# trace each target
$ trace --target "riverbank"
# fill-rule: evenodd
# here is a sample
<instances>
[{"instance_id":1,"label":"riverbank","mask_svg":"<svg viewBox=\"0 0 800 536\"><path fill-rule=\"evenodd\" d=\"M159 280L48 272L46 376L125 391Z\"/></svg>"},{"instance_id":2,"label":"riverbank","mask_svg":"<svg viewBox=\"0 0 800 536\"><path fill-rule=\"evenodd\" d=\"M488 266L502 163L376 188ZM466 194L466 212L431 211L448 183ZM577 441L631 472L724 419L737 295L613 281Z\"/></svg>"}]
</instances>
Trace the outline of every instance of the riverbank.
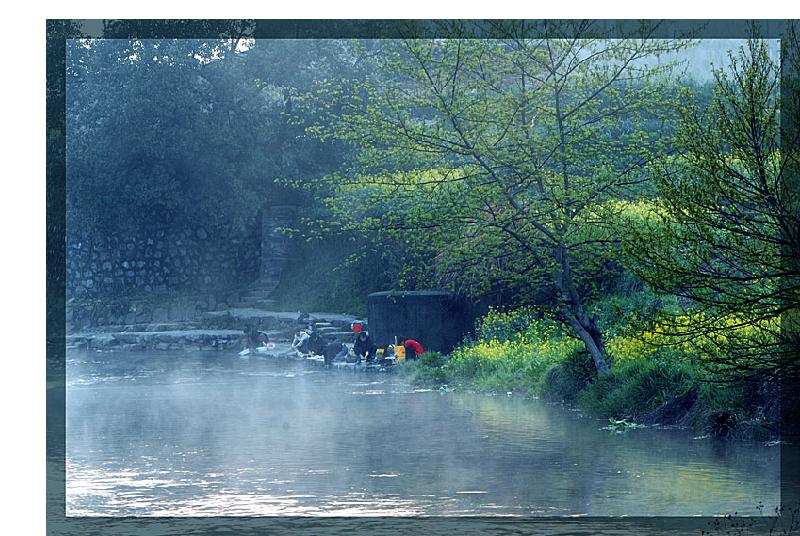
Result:
<instances>
[{"instance_id":1,"label":"riverbank","mask_svg":"<svg viewBox=\"0 0 800 536\"><path fill-rule=\"evenodd\" d=\"M608 374L598 377L594 364L579 341L570 337L555 325L523 310L510 313L493 312L478 323L475 339L466 341L447 356L432 352L402 368L401 377L413 385L435 388L445 386L487 393L509 393L535 397L572 407L587 415L649 426L672 426L693 429L696 433L727 439L770 441L778 438L779 406L777 386L771 382L744 381L721 382L695 359L672 348L647 349L631 336L610 337L608 343L612 366Z\"/></svg>"},{"instance_id":2,"label":"riverbank","mask_svg":"<svg viewBox=\"0 0 800 536\"><path fill-rule=\"evenodd\" d=\"M776 420L768 415L777 411L777 394L757 393L765 386L719 386L689 377L680 378L663 365L614 368L607 378L586 380L584 364L566 363L550 367L538 382L525 385L520 382L504 384L496 372L470 376L454 373L454 366L448 366L446 359L434 354L431 359L411 362L398 370L402 379L417 387L468 390L478 393L518 395L538 398L572 408L590 416L606 418L617 422L620 429L635 425L687 428L699 434L726 439L747 440L767 442L776 440L780 434ZM491 388L486 386L488 380L495 385ZM442 358L444 363L435 363Z\"/></svg>"}]
</instances>

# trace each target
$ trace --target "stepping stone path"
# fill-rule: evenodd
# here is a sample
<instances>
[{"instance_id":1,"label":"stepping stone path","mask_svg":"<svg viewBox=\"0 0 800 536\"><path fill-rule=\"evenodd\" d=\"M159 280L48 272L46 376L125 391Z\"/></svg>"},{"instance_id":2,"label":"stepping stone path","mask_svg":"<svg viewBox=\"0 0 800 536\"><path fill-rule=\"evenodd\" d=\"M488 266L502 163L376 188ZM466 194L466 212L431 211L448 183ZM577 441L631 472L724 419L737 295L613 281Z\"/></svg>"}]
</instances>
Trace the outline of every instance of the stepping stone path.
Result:
<instances>
[{"instance_id":1,"label":"stepping stone path","mask_svg":"<svg viewBox=\"0 0 800 536\"><path fill-rule=\"evenodd\" d=\"M244 328L253 328L267 332L275 347L272 351L258 355L294 357L295 353L291 348L291 343L297 331L309 324L321 333L328 342L352 343L355 336L351 329L351 323L364 321L346 314L317 312L309 314L309 318L302 324L298 323L299 312L274 310L276 302L270 298L277 282L269 278L263 278L240 294L238 303L227 309L206 312L194 321L106 326L66 335L66 349L85 349L107 351L142 350L211 350L238 351L242 349Z\"/></svg>"},{"instance_id":2,"label":"stepping stone path","mask_svg":"<svg viewBox=\"0 0 800 536\"><path fill-rule=\"evenodd\" d=\"M67 349L86 349L112 351L135 350L213 350L238 351L242 348L243 328L252 327L267 332L270 338L276 345L274 350L264 355L287 355L291 349L290 345L295 333L306 325L297 323L299 314L295 312L267 310L259 307L236 307L228 309L203 313L199 319L189 322L178 322L158 324L137 324L110 326L67 335L66 340ZM351 323L362 320L350 315L334 313L315 312L310 314L308 321L330 342L352 343L355 335L351 330Z\"/></svg>"}]
</instances>

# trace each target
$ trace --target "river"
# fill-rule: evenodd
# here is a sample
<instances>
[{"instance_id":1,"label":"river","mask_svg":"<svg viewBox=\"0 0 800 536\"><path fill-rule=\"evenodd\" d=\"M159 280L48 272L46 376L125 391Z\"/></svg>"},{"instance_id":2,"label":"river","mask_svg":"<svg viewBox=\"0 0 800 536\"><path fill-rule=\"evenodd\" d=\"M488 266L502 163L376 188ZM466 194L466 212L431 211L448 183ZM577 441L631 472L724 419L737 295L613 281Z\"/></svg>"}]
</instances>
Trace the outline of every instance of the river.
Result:
<instances>
[{"instance_id":1,"label":"river","mask_svg":"<svg viewBox=\"0 0 800 536\"><path fill-rule=\"evenodd\" d=\"M687 516L737 513L757 515L760 502L768 513L780 500L780 450L766 445L716 441L685 430L640 429L617 435L603 428L605 423L538 400L421 389L405 386L393 374L332 371L301 362L259 356L249 360L217 352L105 353L70 351L67 362L66 419L66 507L68 516L372 516L376 515L663 516Z\"/></svg>"}]
</instances>

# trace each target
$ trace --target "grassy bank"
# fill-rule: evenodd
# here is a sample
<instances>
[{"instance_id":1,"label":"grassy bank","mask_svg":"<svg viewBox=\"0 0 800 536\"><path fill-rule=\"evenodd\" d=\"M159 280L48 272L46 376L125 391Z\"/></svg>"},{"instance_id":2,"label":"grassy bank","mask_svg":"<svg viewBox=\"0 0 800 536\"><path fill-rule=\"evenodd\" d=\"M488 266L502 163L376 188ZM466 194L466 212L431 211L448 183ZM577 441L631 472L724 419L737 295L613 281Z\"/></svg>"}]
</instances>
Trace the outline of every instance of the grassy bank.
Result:
<instances>
[{"instance_id":1,"label":"grassy bank","mask_svg":"<svg viewBox=\"0 0 800 536\"><path fill-rule=\"evenodd\" d=\"M624 298L612 297L597 312L608 316L607 348L612 367L608 374L598 378L593 364L580 341L572 338L556 324L541 318L533 309L520 309L509 312L492 311L477 323L475 339L466 341L448 356L432 352L402 368L401 374L405 380L417 385L435 386L444 384L484 392L513 392L577 406L589 415L645 424L678 425L720 437L764 440L775 436L777 419L777 391L773 385L746 381L720 382L685 344L663 345L657 328L648 331L632 332L626 321L633 310L647 310L639 302L647 297L636 296Z\"/></svg>"}]
</instances>

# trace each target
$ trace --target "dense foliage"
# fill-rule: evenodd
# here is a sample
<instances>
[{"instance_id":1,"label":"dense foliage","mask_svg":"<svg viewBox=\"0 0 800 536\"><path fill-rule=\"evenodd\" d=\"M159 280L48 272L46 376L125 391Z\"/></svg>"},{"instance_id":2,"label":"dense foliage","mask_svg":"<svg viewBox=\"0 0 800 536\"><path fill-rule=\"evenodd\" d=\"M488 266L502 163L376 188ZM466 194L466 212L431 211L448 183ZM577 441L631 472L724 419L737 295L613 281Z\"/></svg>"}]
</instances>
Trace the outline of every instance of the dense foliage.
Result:
<instances>
[{"instance_id":1,"label":"dense foliage","mask_svg":"<svg viewBox=\"0 0 800 536\"><path fill-rule=\"evenodd\" d=\"M343 153L337 145L323 145L305 135L295 122L294 99L317 79L343 70L339 49L324 46L318 41L259 42L239 39L200 40L180 39L137 40L125 39L73 39L67 45L67 217L70 230L101 230L108 233L148 225L182 225L196 221L209 228L226 228L252 220L265 204L296 203L309 204L302 194L274 183L278 179L307 178L338 167Z\"/></svg>"},{"instance_id":2,"label":"dense foliage","mask_svg":"<svg viewBox=\"0 0 800 536\"><path fill-rule=\"evenodd\" d=\"M447 286L466 293L480 293L499 287L513 289L548 307L548 316L564 324L582 341L602 375L608 368L603 329L587 311L587 304L602 293L601 284L612 269L609 250L617 240L587 234L584 228L604 222L609 201L627 198L643 181L642 166L667 150L676 87L669 83L670 61L653 64L652 60L685 46L684 42L649 39L653 28L645 27L629 39L591 39L591 23L553 25L551 39L525 38L525 25L506 28L507 38L492 40L457 38L437 40L403 40L384 45L377 67L384 77L326 85L317 92L322 103L336 102L337 109L307 130L323 139L341 139L357 147L360 152L345 174L333 176L332 195L328 200L339 225L390 245L400 243L406 252L413 281ZM557 38L562 31L575 39Z\"/></svg>"},{"instance_id":3,"label":"dense foliage","mask_svg":"<svg viewBox=\"0 0 800 536\"><path fill-rule=\"evenodd\" d=\"M244 29L233 27L218 39L76 39L66 42L67 220L69 230L110 233L143 226L193 224L220 231L252 221L266 203L300 204L301 225L285 231L295 237L289 270L274 296L282 306L364 313L365 294L373 290L445 287L464 295L503 294L505 306L482 318L471 337L447 357L432 353L406 369L410 379L427 384L458 384L486 390L527 392L579 404L588 411L618 419L647 417L677 406L692 408L695 422L728 422L725 411L741 420L775 420L774 379L798 372L797 308L800 303L798 192L789 179L798 170L798 98L779 77L798 58L784 55L779 65L763 40L752 39L704 86L685 80L673 68L689 41L652 39L655 28L647 23L625 39L605 39L590 22L545 22L543 29L515 22L490 22L497 39L474 39L464 32L446 39L250 41ZM62 133L53 125L48 138L55 151Z\"/></svg>"},{"instance_id":4,"label":"dense foliage","mask_svg":"<svg viewBox=\"0 0 800 536\"><path fill-rule=\"evenodd\" d=\"M633 261L628 265L636 274L661 291L690 300L699 312L679 312L661 321L666 325L654 331L670 335L712 364L716 373L731 377L754 376L775 378L782 373L796 374L798 339L786 321L800 303L800 275L795 264L800 252L800 219L797 210L797 199L786 174L792 160L797 158L797 141L787 136L781 148L780 125L779 69L763 41L751 40L746 47L732 54L729 70L716 70L713 98L706 106L687 104L676 137L677 155L654 161L651 170L659 195L649 201L650 217L638 219L639 225L629 225L627 252Z\"/></svg>"}]
</instances>

